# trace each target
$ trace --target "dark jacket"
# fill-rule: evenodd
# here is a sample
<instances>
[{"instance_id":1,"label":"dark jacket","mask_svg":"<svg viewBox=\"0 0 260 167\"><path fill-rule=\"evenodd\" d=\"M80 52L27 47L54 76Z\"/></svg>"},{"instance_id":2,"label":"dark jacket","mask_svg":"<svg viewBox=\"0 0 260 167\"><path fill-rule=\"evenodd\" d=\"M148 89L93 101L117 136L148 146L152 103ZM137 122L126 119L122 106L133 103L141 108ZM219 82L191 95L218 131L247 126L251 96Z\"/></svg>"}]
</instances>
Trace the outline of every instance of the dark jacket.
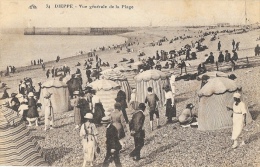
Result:
<instances>
[{"instance_id":1,"label":"dark jacket","mask_svg":"<svg viewBox=\"0 0 260 167\"><path fill-rule=\"evenodd\" d=\"M120 90L119 91L117 94L117 96L116 101L120 103L122 108L127 108L126 97L126 93L124 91Z\"/></svg>"},{"instance_id":2,"label":"dark jacket","mask_svg":"<svg viewBox=\"0 0 260 167\"><path fill-rule=\"evenodd\" d=\"M132 119L129 124L130 128L130 131L134 131L135 132L134 137L143 137L143 138L145 137L142 131L142 128L145 120L145 116L141 110L140 110L136 112L135 112L132 117Z\"/></svg>"},{"instance_id":3,"label":"dark jacket","mask_svg":"<svg viewBox=\"0 0 260 167\"><path fill-rule=\"evenodd\" d=\"M122 147L119 141L118 134L118 132L115 126L111 124L110 124L106 131L106 139L107 151L111 151L109 150L114 149L118 151L122 149Z\"/></svg>"}]
</instances>

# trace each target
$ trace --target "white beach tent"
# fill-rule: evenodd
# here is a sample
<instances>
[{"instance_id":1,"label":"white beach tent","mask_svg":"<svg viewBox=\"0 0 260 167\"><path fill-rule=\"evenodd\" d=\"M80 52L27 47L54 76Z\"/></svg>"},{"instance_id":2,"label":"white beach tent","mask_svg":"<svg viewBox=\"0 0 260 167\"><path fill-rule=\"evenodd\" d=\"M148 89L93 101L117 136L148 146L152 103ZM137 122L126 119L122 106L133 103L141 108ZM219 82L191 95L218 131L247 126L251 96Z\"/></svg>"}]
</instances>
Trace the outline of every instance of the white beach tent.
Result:
<instances>
[{"instance_id":1,"label":"white beach tent","mask_svg":"<svg viewBox=\"0 0 260 167\"><path fill-rule=\"evenodd\" d=\"M135 76L134 78L136 82L136 100L140 103L146 102L145 101L145 99L147 95L147 89L148 87L152 87L153 88L153 92L157 95L160 101L159 105L162 106L165 100L165 92L163 89L163 88L165 85L169 85L169 75L161 71L157 70L147 70Z\"/></svg>"},{"instance_id":2,"label":"white beach tent","mask_svg":"<svg viewBox=\"0 0 260 167\"><path fill-rule=\"evenodd\" d=\"M227 106L232 108L233 100L233 94L238 91L241 92L241 87L236 84L233 80L223 77L217 77L215 78L209 79L207 83L198 91L199 100L198 115L198 129L203 131L210 130L215 130L219 129L230 128L232 125L232 116L231 118L232 111L227 111ZM250 123L252 120L250 113L248 111L247 118L247 123Z\"/></svg>"},{"instance_id":3,"label":"white beach tent","mask_svg":"<svg viewBox=\"0 0 260 167\"><path fill-rule=\"evenodd\" d=\"M111 80L115 82L121 86L121 88L120 89L126 93L126 99L128 103L130 100L131 92L131 88L127 79L123 74L124 73L122 73L118 71L117 71L112 70L108 72L103 74L102 76L104 79Z\"/></svg>"},{"instance_id":4,"label":"white beach tent","mask_svg":"<svg viewBox=\"0 0 260 167\"><path fill-rule=\"evenodd\" d=\"M115 100L116 97L119 90L120 90L120 86L116 82L109 80L103 79L99 79L101 80L97 80L89 84L88 86L92 87L92 89L96 90L96 94L100 99L104 109L106 110L104 111L108 111L109 108L114 108Z\"/></svg>"},{"instance_id":5,"label":"white beach tent","mask_svg":"<svg viewBox=\"0 0 260 167\"><path fill-rule=\"evenodd\" d=\"M58 113L66 112L68 111L70 106L69 97L69 93L67 85L62 81L60 81L57 79L52 79L43 83L41 89L40 97L40 101L41 103L44 104L44 96L45 96L47 92L52 93L51 100L53 108L54 114L55 112ZM42 109L44 112L44 105L43 105L42 104Z\"/></svg>"}]
</instances>

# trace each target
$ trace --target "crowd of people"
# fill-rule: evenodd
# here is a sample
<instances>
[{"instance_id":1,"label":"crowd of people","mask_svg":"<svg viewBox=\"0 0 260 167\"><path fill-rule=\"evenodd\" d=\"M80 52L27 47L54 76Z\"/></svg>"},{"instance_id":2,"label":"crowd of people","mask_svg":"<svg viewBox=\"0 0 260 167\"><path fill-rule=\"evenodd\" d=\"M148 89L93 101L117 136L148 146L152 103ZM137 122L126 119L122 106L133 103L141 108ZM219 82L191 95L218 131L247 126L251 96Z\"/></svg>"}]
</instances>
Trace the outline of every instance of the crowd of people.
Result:
<instances>
[{"instance_id":1,"label":"crowd of people","mask_svg":"<svg viewBox=\"0 0 260 167\"><path fill-rule=\"evenodd\" d=\"M149 111L149 122L151 131L155 131L154 122L154 115L156 119L156 127L161 129L160 120L160 115L162 108L159 108L159 97L152 91L156 88L150 87L147 88L147 95L143 103L138 103L135 96L136 90L132 89L131 99L128 104L126 100L126 93L122 90L118 91L115 101L114 108L110 108L107 115L100 98L92 88L88 86L93 80L100 79L101 66L112 66L107 62L102 62L102 60L95 52L91 52L91 56L83 63L86 71L86 85L83 89L83 84L82 73L78 67L76 73L71 75L71 80L75 79L81 84L74 90L70 89L69 85L69 81L67 82L73 105L75 129L79 129L79 134L82 138L82 143L84 156L83 167L89 163L92 167L96 156L100 151L98 126L103 125L106 127L106 155L103 164L104 167L108 166L113 161L117 167L122 166L120 160L120 150L124 149L125 144L124 139L127 135L134 137L134 148L129 155L135 162L141 159L140 151L144 145L145 133L144 124L146 115L145 111ZM26 122L30 127L35 122L35 126L39 126L40 117L38 111L44 104L44 130L53 129L55 125L52 97L52 93L48 92L44 95L42 105L39 100L41 92L41 83L39 82L36 89L31 78L25 78L19 82L18 93L12 93L9 102L4 104L17 112L21 116L21 120ZM139 59L142 63L138 67L139 72L151 69L163 70L161 68L172 69L176 67L181 69L181 76L183 67L184 68L189 65L184 61L197 59L196 50L200 50L205 47L202 43L204 37L208 35L214 35L215 39L218 32L212 32L201 35L199 40L183 47L179 51L175 50L168 52L162 50L155 53L155 55L146 59L141 59L139 54ZM197 125L197 116L193 112L194 104L190 103L186 105L186 108L177 116L175 96L175 82L178 78L171 72L170 85L164 87L165 95L165 100L163 103L165 107L165 116L167 119L167 124L171 124L179 122L182 127L189 127L192 125ZM238 147L238 139L246 122L246 113L247 111L239 93L235 93L233 107L228 109L233 111L233 125L232 140L234 140L232 148ZM232 40L232 57L227 49L224 56L221 50L221 41L218 42L219 55L217 60L211 51L208 57L207 53L204 60L199 65L197 69L199 76L207 71L205 64L212 64L216 62L222 63L225 62L231 62L235 70L235 63L238 59L239 42ZM57 69L54 66L46 71L46 77L60 77L64 78L67 74L70 75L70 67L65 64ZM126 43L108 48L109 49L116 49L124 47L128 47L137 43ZM130 120L126 111L130 104L132 110L135 110ZM165 37L153 44L161 46L163 42L170 41ZM186 35L170 40L171 43L176 40L191 37ZM203 77L201 88L205 85L207 81L208 77ZM186 55L185 60L177 59L179 55ZM5 93L2 99L7 99L9 96L5 88ZM259 45L255 49L256 56L259 55ZM45 71L45 66L41 58L37 63L43 65ZM162 68L161 61L169 61ZM31 61L32 65L36 65L36 60ZM134 59L130 59L129 64L133 63ZM56 62L61 59L58 55ZM105 50L105 47L101 47L100 50ZM75 66L81 66L80 62ZM241 145L245 144L243 140Z\"/></svg>"}]
</instances>

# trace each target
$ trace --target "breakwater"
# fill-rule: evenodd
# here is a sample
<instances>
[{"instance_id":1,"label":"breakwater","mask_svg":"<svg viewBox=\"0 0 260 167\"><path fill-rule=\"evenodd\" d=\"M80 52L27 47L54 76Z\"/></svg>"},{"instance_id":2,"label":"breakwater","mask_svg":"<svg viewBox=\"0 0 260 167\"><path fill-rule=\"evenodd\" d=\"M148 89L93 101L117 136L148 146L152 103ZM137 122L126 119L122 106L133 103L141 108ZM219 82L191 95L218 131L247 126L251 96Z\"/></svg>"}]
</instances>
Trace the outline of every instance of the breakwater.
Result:
<instances>
[{"instance_id":1,"label":"breakwater","mask_svg":"<svg viewBox=\"0 0 260 167\"><path fill-rule=\"evenodd\" d=\"M132 32L133 31L127 28L101 28L83 27L61 27L57 28L51 27L53 28L47 28L34 27L30 28L25 28L24 31L24 35L113 35L120 34L128 32Z\"/></svg>"}]
</instances>

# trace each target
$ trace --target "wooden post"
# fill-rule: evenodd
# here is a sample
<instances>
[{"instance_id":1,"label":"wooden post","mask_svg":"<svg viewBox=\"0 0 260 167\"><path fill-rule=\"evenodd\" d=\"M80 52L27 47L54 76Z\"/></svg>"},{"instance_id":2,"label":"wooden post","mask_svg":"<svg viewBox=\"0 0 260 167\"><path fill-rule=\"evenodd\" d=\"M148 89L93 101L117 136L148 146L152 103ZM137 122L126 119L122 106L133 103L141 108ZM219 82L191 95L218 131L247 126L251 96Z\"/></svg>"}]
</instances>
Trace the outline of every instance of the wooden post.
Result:
<instances>
[{"instance_id":1,"label":"wooden post","mask_svg":"<svg viewBox=\"0 0 260 167\"><path fill-rule=\"evenodd\" d=\"M247 60L247 64L249 64L249 60L247 56L246 58Z\"/></svg>"},{"instance_id":2,"label":"wooden post","mask_svg":"<svg viewBox=\"0 0 260 167\"><path fill-rule=\"evenodd\" d=\"M216 61L217 72L218 70L219 72L218 62Z\"/></svg>"}]
</instances>

